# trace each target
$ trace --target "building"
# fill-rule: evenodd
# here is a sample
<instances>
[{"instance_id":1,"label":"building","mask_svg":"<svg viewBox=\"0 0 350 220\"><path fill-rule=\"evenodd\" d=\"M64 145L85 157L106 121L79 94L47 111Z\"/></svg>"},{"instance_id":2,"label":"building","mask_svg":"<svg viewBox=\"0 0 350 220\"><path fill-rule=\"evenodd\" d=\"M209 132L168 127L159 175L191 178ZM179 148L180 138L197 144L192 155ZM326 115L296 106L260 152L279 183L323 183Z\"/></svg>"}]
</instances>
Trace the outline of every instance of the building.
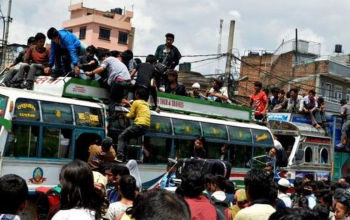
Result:
<instances>
[{"instance_id":1,"label":"building","mask_svg":"<svg viewBox=\"0 0 350 220\"><path fill-rule=\"evenodd\" d=\"M339 112L340 108L339 100L344 98L350 101L350 57L347 55L336 54L333 56L320 56L320 44L318 43L301 40L296 41L295 39L282 43L278 49L274 53L256 52L250 52L246 55L242 57L241 72L241 77L249 76L249 82L241 82L238 90L239 98L248 102L250 96L253 92L253 83L256 81L261 81L264 88L270 89L274 87L278 87L287 91L291 88L298 88L301 94L307 94L309 90L313 89L316 91L316 95L324 97L326 101L326 110L333 112Z\"/></svg>"},{"instance_id":2,"label":"building","mask_svg":"<svg viewBox=\"0 0 350 220\"><path fill-rule=\"evenodd\" d=\"M133 17L133 12L121 9L122 8L116 8L106 12L84 7L82 2L76 4L70 5L68 9L71 13L70 19L63 22L63 28L70 31L80 38L79 39L87 45L93 45L100 50L114 50L123 51L128 49L133 50L135 28L132 27L131 20Z\"/></svg>"},{"instance_id":3,"label":"building","mask_svg":"<svg viewBox=\"0 0 350 220\"><path fill-rule=\"evenodd\" d=\"M27 45L17 44L8 44L6 47L4 62L2 60L0 61L1 65L1 69L5 68L8 64L12 63L19 54L20 52L25 50L27 49ZM2 59L2 47L0 47L0 59Z\"/></svg>"}]
</instances>

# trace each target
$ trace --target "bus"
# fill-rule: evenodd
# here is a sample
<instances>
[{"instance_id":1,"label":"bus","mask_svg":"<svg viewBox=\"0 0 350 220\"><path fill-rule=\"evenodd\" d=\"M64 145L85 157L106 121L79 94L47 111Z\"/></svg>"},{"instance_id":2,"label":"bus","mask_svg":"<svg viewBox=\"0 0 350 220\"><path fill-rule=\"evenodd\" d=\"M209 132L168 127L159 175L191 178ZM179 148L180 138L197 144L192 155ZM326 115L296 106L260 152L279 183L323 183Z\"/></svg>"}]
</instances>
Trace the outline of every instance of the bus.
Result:
<instances>
[{"instance_id":1,"label":"bus","mask_svg":"<svg viewBox=\"0 0 350 220\"><path fill-rule=\"evenodd\" d=\"M280 143L287 153L289 155L287 167L281 167L276 170L275 175L275 179L282 178L280 177L287 178L292 184L297 176L298 177L302 178L306 175L312 175L315 180L332 180L332 174L334 158L334 154L333 139L330 131L334 128L317 129L311 125L311 120L307 117L303 115L288 113L270 113L267 118L267 126ZM332 120L329 116L327 120Z\"/></svg>"},{"instance_id":2,"label":"bus","mask_svg":"<svg viewBox=\"0 0 350 220\"><path fill-rule=\"evenodd\" d=\"M105 108L102 104L53 96L36 92L10 88L0 87L0 175L11 174L17 174L26 180L31 195L36 188L41 186L50 187L56 186L59 182L59 175L61 167L65 164L75 159L81 159L87 161L88 157L88 150L91 143L97 140L102 140L106 135L106 116Z\"/></svg>"}]
</instances>

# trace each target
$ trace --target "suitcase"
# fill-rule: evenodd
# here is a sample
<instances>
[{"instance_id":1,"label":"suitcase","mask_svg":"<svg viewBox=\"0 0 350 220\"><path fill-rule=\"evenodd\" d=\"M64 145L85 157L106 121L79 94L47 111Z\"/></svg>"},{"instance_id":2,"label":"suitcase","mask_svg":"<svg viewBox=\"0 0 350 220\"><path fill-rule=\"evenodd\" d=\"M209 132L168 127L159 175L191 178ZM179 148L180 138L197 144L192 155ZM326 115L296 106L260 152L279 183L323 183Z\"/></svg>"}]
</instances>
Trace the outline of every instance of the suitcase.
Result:
<instances>
[{"instance_id":1,"label":"suitcase","mask_svg":"<svg viewBox=\"0 0 350 220\"><path fill-rule=\"evenodd\" d=\"M231 166L229 162L220 160L218 159L212 159L192 158L182 158L177 160L177 165L176 163L177 171L177 178L181 178L181 174L188 169L188 165L192 164L199 167L203 175L210 173L214 175L221 175L228 179L230 178L231 168Z\"/></svg>"}]
</instances>

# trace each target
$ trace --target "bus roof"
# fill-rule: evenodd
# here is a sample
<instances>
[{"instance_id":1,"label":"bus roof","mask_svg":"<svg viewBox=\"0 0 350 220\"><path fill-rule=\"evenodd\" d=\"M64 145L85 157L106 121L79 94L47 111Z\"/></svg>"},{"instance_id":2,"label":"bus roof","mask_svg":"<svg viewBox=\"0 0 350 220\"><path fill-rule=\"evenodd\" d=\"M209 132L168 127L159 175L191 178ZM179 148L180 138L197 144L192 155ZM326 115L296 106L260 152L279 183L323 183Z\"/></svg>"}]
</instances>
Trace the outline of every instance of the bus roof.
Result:
<instances>
[{"instance_id":1,"label":"bus roof","mask_svg":"<svg viewBox=\"0 0 350 220\"><path fill-rule=\"evenodd\" d=\"M68 104L73 104L91 107L99 108L103 108L103 106L99 103L79 100L68 98L64 98L50 95L45 93L27 90L12 88L0 87L0 94L10 97L10 99L26 98L31 99L47 101L53 101Z\"/></svg>"}]
</instances>

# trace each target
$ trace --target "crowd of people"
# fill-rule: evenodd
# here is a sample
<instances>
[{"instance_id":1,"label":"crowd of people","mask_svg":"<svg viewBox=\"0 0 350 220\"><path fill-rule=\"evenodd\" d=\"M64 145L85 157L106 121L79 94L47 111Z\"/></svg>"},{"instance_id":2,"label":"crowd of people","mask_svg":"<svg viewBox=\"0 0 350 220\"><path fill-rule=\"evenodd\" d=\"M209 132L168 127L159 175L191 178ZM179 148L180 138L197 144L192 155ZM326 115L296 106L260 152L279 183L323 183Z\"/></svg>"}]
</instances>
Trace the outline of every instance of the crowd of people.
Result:
<instances>
[{"instance_id":1,"label":"crowd of people","mask_svg":"<svg viewBox=\"0 0 350 220\"><path fill-rule=\"evenodd\" d=\"M260 169L253 169L248 171L244 179L244 189L238 187L231 181L220 175L203 174L199 164L192 164L180 174L181 182L176 187L175 192L157 188L148 191L143 189L136 161L129 161L125 166L114 162L102 164L96 172L86 163L80 160L75 160L63 166L59 175L58 203L54 205L50 204L47 209L40 209L41 205L38 199L37 219L67 220L71 219L92 220L106 219L111 220L123 220L127 219L144 220L153 219L196 220L200 219L213 220L280 220L284 219L303 220L342 220L349 219L350 207L350 177L344 177L335 182L314 179L314 174L307 174L303 177L296 177L292 185L287 179L281 178L275 183L273 172ZM28 187L25 179L13 174L8 174L0 177L0 219L19 220L22 212L26 207L28 196Z\"/></svg>"}]
</instances>

